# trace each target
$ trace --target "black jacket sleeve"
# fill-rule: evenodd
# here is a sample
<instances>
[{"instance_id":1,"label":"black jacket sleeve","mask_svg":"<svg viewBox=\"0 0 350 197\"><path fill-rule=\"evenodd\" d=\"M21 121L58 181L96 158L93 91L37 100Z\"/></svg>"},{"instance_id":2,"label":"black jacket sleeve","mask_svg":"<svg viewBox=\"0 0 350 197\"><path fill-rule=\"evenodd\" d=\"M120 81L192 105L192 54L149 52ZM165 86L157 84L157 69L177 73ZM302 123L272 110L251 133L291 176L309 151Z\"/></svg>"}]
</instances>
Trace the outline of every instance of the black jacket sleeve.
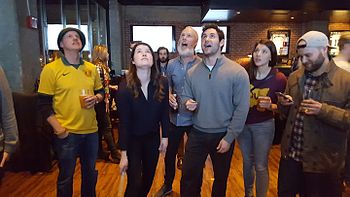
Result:
<instances>
[{"instance_id":1,"label":"black jacket sleeve","mask_svg":"<svg viewBox=\"0 0 350 197\"><path fill-rule=\"evenodd\" d=\"M54 96L50 95L39 93L38 96L38 107L40 112L45 119L46 119L53 114L54 114L54 111L52 106L53 102L53 97Z\"/></svg>"}]
</instances>

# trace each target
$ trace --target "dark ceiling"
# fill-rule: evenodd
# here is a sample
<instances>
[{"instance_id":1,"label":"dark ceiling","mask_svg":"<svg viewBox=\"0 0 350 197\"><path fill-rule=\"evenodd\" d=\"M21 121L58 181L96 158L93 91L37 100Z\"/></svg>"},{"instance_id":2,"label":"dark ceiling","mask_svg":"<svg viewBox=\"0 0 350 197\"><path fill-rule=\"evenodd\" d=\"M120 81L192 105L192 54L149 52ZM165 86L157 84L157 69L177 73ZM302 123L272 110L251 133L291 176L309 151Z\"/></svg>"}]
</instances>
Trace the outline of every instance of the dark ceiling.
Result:
<instances>
[{"instance_id":1,"label":"dark ceiling","mask_svg":"<svg viewBox=\"0 0 350 197\"><path fill-rule=\"evenodd\" d=\"M118 0L120 4L127 5L153 5L182 6L199 6L208 4L214 6L218 8L227 8L250 9L283 9L292 10L303 9L306 7L313 9L332 10L339 9L346 10L350 9L350 0Z\"/></svg>"},{"instance_id":2,"label":"dark ceiling","mask_svg":"<svg viewBox=\"0 0 350 197\"><path fill-rule=\"evenodd\" d=\"M267 22L284 22L293 21L297 22L315 20L329 20L332 22L339 22L350 23L350 0L117 0L124 5L141 5L164 6L201 6L202 10L202 18L212 10L228 10L230 13L227 19L219 20L222 22ZM334 12L334 10L343 10L341 11Z\"/></svg>"},{"instance_id":3,"label":"dark ceiling","mask_svg":"<svg viewBox=\"0 0 350 197\"><path fill-rule=\"evenodd\" d=\"M159 5L166 6L201 6L203 1L205 0L118 0L119 2L120 3L124 5L156 5L161 6Z\"/></svg>"}]
</instances>

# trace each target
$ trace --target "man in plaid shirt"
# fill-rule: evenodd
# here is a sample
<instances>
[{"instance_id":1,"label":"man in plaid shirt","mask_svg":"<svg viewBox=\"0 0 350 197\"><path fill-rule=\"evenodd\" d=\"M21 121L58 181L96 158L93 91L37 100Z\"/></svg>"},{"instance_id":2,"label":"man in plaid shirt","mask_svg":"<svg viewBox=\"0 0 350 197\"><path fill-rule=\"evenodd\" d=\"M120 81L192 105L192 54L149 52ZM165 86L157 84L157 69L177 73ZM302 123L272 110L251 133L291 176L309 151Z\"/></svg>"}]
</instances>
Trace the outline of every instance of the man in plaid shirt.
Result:
<instances>
[{"instance_id":1,"label":"man in plaid shirt","mask_svg":"<svg viewBox=\"0 0 350 197\"><path fill-rule=\"evenodd\" d=\"M311 31L304 34L297 42L297 52L302 64L301 68L294 72L289 76L285 93L285 97L279 96L279 108L282 114L288 117L281 144L281 155L278 180L278 196L295 196L299 193L302 196L330 196L337 197L342 195L340 173L343 167L346 151L346 146L347 132L350 127L350 74L336 66L334 62L328 58L328 39L326 35L318 31Z\"/></svg>"}]
</instances>

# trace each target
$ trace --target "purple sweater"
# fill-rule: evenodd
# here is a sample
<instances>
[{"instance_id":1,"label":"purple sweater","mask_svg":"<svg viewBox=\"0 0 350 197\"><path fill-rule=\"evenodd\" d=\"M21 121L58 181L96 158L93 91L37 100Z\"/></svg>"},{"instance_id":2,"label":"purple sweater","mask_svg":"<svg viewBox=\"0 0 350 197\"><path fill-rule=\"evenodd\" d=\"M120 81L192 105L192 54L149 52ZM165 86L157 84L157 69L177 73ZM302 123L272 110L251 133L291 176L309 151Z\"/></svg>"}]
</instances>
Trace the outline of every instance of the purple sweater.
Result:
<instances>
[{"instance_id":1,"label":"purple sweater","mask_svg":"<svg viewBox=\"0 0 350 197\"><path fill-rule=\"evenodd\" d=\"M277 102L277 97L274 92L284 92L286 86L286 82L287 80L284 74L280 72L273 68L270 72L264 79L251 81L250 88L250 107L248 115L246 122L246 124L250 124L259 123L265 121L274 117L273 112L269 110L265 110L264 112L257 111L257 108L256 110L258 96L269 96L274 104L278 103Z\"/></svg>"}]
</instances>

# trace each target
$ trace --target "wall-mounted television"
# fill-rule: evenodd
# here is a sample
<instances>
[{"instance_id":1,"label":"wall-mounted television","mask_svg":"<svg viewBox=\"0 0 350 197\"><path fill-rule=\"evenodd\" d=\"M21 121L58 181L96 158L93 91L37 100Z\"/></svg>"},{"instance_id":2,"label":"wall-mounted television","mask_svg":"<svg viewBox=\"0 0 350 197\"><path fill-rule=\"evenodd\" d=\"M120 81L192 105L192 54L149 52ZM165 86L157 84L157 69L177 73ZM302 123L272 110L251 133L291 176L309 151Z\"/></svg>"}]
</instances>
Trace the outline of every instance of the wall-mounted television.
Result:
<instances>
[{"instance_id":1,"label":"wall-mounted television","mask_svg":"<svg viewBox=\"0 0 350 197\"><path fill-rule=\"evenodd\" d=\"M170 52L175 52L175 34L174 27L172 26L149 26L151 25L144 26L136 25L132 25L131 28L131 41L140 41L144 42L148 44L152 47L153 51L158 51L156 50L160 47L166 47L169 51Z\"/></svg>"},{"instance_id":2,"label":"wall-mounted television","mask_svg":"<svg viewBox=\"0 0 350 197\"><path fill-rule=\"evenodd\" d=\"M228 50L228 46L229 40L228 42L229 36L229 30L228 26L219 26L219 27L224 33L225 41L224 46L222 50L222 53L226 53L230 52ZM194 26L192 27L197 31L198 37L199 38L197 44L197 45L195 49L196 53L201 53L203 52L201 48L201 41L202 27Z\"/></svg>"},{"instance_id":3,"label":"wall-mounted television","mask_svg":"<svg viewBox=\"0 0 350 197\"><path fill-rule=\"evenodd\" d=\"M63 28L63 25L61 24L48 24L47 29L48 48L50 50L59 50L57 45L57 41L58 35ZM88 37L88 25L80 25L80 29L83 33L85 36L86 40L86 44L83 50L84 51L89 51L90 47L90 43ZM66 27L71 27L79 29L78 26L79 25L66 25Z\"/></svg>"}]
</instances>

